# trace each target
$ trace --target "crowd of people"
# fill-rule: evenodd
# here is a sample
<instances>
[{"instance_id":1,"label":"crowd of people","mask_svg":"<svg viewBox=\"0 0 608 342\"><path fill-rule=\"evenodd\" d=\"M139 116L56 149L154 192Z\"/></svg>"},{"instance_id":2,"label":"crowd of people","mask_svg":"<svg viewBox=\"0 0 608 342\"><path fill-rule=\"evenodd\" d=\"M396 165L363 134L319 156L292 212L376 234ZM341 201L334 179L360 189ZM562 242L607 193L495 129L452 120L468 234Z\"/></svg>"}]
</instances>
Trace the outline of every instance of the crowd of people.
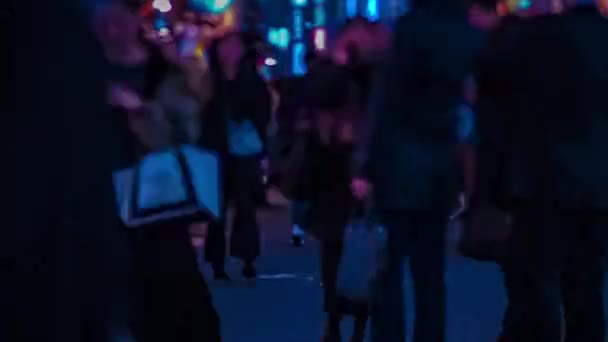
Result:
<instances>
[{"instance_id":1,"label":"crowd of people","mask_svg":"<svg viewBox=\"0 0 608 342\"><path fill-rule=\"evenodd\" d=\"M356 17L345 24L331 50L307 55L308 74L296 80L267 83L256 69L256 57L237 30L210 41L203 59L178 39L154 43L142 37L140 19L132 8L120 2L75 5L68 1L43 2L33 10L29 1L21 0L9 10L19 20L10 23L20 35L13 44L15 104L10 110L17 122L15 153L15 217L0 250L3 293L8 293L6 325L0 331L8 341L221 341L220 320L191 242L192 222L168 223L142 229L127 229L117 214L112 172L135 164L142 156L185 143L213 152L221 165L220 189L222 201L219 218L206 220L205 260L211 265L215 280L231 281L224 265L227 254L242 261L242 275L251 281L257 277L256 260L261 254L260 228L256 218L263 158L281 161L277 177L270 177L290 200L294 246L302 246L308 236L320 241L320 270L327 318L322 341L342 341L341 322L346 315L356 318L351 341L364 341L369 318L372 342L406 341L403 301L404 262L409 263L414 286L415 307L414 342L446 342L446 232L456 207L465 228L483 208L491 206L510 218L511 233L496 260L504 271L508 301L500 342L605 342L604 293L608 235L608 85L608 19L601 15L594 0L572 0L563 13L498 16L494 0L452 1L422 0L389 31L383 24ZM387 233L384 257L368 301L354 301L341 296L337 283L349 221L371 213ZM227 221L229 207L235 211L230 225Z\"/></svg>"}]
</instances>

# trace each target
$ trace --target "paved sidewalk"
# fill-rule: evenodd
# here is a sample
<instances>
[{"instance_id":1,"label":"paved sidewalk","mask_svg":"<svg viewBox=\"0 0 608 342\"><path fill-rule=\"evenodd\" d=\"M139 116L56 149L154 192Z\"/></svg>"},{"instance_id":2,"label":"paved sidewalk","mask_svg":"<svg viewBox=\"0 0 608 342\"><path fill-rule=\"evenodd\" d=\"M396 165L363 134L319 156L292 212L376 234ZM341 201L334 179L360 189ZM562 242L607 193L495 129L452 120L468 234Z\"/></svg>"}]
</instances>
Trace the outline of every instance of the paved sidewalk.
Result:
<instances>
[{"instance_id":1,"label":"paved sidewalk","mask_svg":"<svg viewBox=\"0 0 608 342\"><path fill-rule=\"evenodd\" d=\"M248 284L240 278L240 265L233 260L228 263L228 272L235 278L232 284L223 284L210 281L216 306L221 314L224 342L319 342L324 318L321 308L321 290L317 273L318 257L315 243L309 240L304 248L298 249L289 246L290 231L287 213L283 210L260 213L263 230L263 247L264 255L259 261L259 278L255 284ZM494 342L499 331L502 313L506 303L501 274L497 266L487 263L480 263L457 257L451 257L448 262L447 284L448 288L448 342ZM350 330L350 322L345 322L344 338ZM411 320L412 301L408 299L407 306ZM207 269L207 280L211 278ZM406 288L407 293L412 289Z\"/></svg>"}]
</instances>

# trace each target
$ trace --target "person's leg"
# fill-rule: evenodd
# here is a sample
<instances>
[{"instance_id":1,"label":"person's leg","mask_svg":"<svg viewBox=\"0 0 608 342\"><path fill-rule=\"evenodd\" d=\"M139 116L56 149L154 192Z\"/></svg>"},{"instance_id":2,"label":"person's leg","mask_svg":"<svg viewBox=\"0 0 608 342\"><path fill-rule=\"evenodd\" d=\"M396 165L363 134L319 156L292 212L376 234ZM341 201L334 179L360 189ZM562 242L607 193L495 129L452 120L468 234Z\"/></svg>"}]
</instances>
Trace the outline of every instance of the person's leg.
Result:
<instances>
[{"instance_id":1,"label":"person's leg","mask_svg":"<svg viewBox=\"0 0 608 342\"><path fill-rule=\"evenodd\" d=\"M181 253L176 254L180 257L175 261L182 264L180 275L176 275L176 305L178 313L178 327L179 341L192 342L204 341L215 342L221 342L220 320L212 301L211 293L203 276L199 269L196 260L196 254L193 248L189 245L189 241L180 238L180 249Z\"/></svg>"},{"instance_id":2,"label":"person's leg","mask_svg":"<svg viewBox=\"0 0 608 342\"><path fill-rule=\"evenodd\" d=\"M340 329L341 314L339 307L337 292L337 279L338 271L343 251L343 241L339 240L322 241L320 245L321 276L323 284L324 309L327 314L327 319L324 335L324 341L341 341Z\"/></svg>"},{"instance_id":3,"label":"person's leg","mask_svg":"<svg viewBox=\"0 0 608 342\"><path fill-rule=\"evenodd\" d=\"M385 256L385 265L378 272L370 306L371 320L371 341L376 342L405 342L405 321L403 287L403 278L404 254L408 249L408 233L412 227L408 214L403 212L393 212L386 217L385 224L388 234Z\"/></svg>"},{"instance_id":4,"label":"person's leg","mask_svg":"<svg viewBox=\"0 0 608 342\"><path fill-rule=\"evenodd\" d=\"M414 342L445 342L446 306L445 262L446 255L445 238L447 226L447 212L438 212L428 211L414 214L413 224L415 229L410 238L413 240L409 256L412 276L414 284L415 306Z\"/></svg>"},{"instance_id":5,"label":"person's leg","mask_svg":"<svg viewBox=\"0 0 608 342\"><path fill-rule=\"evenodd\" d=\"M591 213L578 213L572 216L572 244L570 256L565 267L563 288L566 342L584 341L589 342L602 342L606 340L605 324L604 299L606 245L608 233L608 216Z\"/></svg>"},{"instance_id":6,"label":"person's leg","mask_svg":"<svg viewBox=\"0 0 608 342\"><path fill-rule=\"evenodd\" d=\"M562 308L561 293L562 273L565 255L569 248L568 237L569 222L554 209L529 204L516 210L513 223L512 247L510 251L511 265L506 271L506 280L511 279L511 283L512 317L516 314L521 317L510 327L509 336L513 341L534 342L538 341L549 342L560 342L562 338Z\"/></svg>"},{"instance_id":7,"label":"person's leg","mask_svg":"<svg viewBox=\"0 0 608 342\"><path fill-rule=\"evenodd\" d=\"M255 191L258 162L257 158L253 157L242 157L235 160L234 164L235 166L233 183L234 187L234 207L235 211L230 242L230 251L231 255L244 261L243 273L246 278L256 278L256 273L254 265L256 259L260 254L260 232L257 220L255 201Z\"/></svg>"},{"instance_id":8,"label":"person's leg","mask_svg":"<svg viewBox=\"0 0 608 342\"><path fill-rule=\"evenodd\" d=\"M230 279L225 271L226 245L226 234L225 230L226 224L226 214L227 210L224 209L221 218L215 221L209 222L204 252L206 261L211 264L214 272L214 276L216 279L225 280Z\"/></svg>"},{"instance_id":9,"label":"person's leg","mask_svg":"<svg viewBox=\"0 0 608 342\"><path fill-rule=\"evenodd\" d=\"M516 214L517 218L512 226L512 232L507 245L507 250L503 259L499 263L504 276L504 283L507 299L507 306L504 313L501 334L498 340L500 342L514 342L519 341L525 338L526 334L533 329L534 320L534 316L527 305L527 293L528 281L520 266L526 262L526 255L525 251L530 243L528 237L529 231L528 222L525 218L526 213L522 211Z\"/></svg>"},{"instance_id":10,"label":"person's leg","mask_svg":"<svg viewBox=\"0 0 608 342\"><path fill-rule=\"evenodd\" d=\"M160 227L147 230L144 237L139 241L140 246L138 270L142 275L140 284L142 295L142 308L139 312L143 315L141 342L173 341L219 341L219 321L211 300L211 294L196 261L196 255L191 245L187 227Z\"/></svg>"}]
</instances>

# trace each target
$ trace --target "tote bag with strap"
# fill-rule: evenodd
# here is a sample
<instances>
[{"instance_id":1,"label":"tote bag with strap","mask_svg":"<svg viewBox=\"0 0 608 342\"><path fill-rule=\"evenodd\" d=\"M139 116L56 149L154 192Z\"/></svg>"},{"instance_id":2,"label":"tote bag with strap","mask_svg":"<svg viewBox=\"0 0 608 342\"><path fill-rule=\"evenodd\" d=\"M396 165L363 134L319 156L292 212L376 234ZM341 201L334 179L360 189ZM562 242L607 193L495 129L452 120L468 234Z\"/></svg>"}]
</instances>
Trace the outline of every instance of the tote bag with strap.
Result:
<instances>
[{"instance_id":1,"label":"tote bag with strap","mask_svg":"<svg viewBox=\"0 0 608 342\"><path fill-rule=\"evenodd\" d=\"M113 176L116 198L121 219L127 227L132 228L169 223L175 221L188 223L202 219L213 219L218 217L220 213L219 165L217 156L205 150L189 145L181 145L165 150L148 154L132 167L116 171Z\"/></svg>"}]
</instances>

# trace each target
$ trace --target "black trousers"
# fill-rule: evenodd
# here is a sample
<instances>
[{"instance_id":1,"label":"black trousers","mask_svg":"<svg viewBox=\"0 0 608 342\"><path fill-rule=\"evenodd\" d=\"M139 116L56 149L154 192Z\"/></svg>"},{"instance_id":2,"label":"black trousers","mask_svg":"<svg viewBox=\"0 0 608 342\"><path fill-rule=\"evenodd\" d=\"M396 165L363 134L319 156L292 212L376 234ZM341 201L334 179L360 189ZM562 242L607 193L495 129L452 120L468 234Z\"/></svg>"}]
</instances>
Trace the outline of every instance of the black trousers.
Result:
<instances>
[{"instance_id":1,"label":"black trousers","mask_svg":"<svg viewBox=\"0 0 608 342\"><path fill-rule=\"evenodd\" d=\"M606 244L608 240L608 213L588 210L562 210L554 208L525 205L515 211L513 233L508 258L503 264L509 305L505 316L503 337L506 341L529 342L562 342L562 328L565 328L566 342L606 342L604 302L604 287L606 267Z\"/></svg>"},{"instance_id":2,"label":"black trousers","mask_svg":"<svg viewBox=\"0 0 608 342\"><path fill-rule=\"evenodd\" d=\"M235 212L232 224L232 233L230 239L230 255L246 262L253 262L260 254L260 231L256 215L256 193L259 182L259 157L232 157L228 163L227 179L224 183L227 202L233 202ZM206 244L205 259L217 267L223 267L226 254L226 217L228 206L226 202L224 213L221 219L210 224Z\"/></svg>"},{"instance_id":3,"label":"black trousers","mask_svg":"<svg viewBox=\"0 0 608 342\"><path fill-rule=\"evenodd\" d=\"M199 270L195 252L186 226L178 227L165 226L145 229L134 232L132 239L134 245L136 277L132 293L133 307L133 331L138 342L164 342L168 341L191 342L207 341L212 342L220 342L220 321L212 302L211 295L204 278Z\"/></svg>"},{"instance_id":4,"label":"black trousers","mask_svg":"<svg viewBox=\"0 0 608 342\"><path fill-rule=\"evenodd\" d=\"M445 235L447 223L448 211L419 211L401 210L388 213L383 223L388 231L386 264L380 274L373 298L371 316L372 342L406 342L403 285L404 277L403 268L406 258L409 263L414 284L415 308L414 342L445 342L445 324L446 290L444 281L446 249L445 244Z\"/></svg>"}]
</instances>

